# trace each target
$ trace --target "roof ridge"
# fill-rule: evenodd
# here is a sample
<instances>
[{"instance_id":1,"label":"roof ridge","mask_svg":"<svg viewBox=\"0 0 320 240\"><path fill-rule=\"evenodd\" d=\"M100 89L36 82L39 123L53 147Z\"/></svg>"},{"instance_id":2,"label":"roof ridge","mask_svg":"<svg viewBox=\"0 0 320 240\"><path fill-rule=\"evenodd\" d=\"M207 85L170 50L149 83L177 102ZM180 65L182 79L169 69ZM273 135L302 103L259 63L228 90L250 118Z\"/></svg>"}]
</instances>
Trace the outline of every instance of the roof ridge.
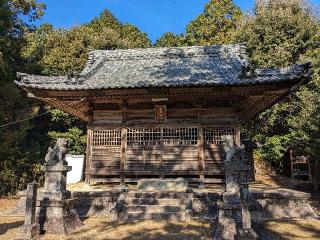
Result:
<instances>
[{"instance_id":1,"label":"roof ridge","mask_svg":"<svg viewBox=\"0 0 320 240\"><path fill-rule=\"evenodd\" d=\"M247 48L242 44L228 44L224 45L220 45L198 46L170 47L164 48L139 48L127 49L105 50L93 50L89 52L89 56L88 63L92 62L92 58L103 55L108 60L122 60L142 58L142 57L148 59L153 58L164 57L175 58L173 57L179 58L196 56L208 56L220 54L224 52L230 52L235 53L239 56L245 55L245 51L242 50Z\"/></svg>"}]
</instances>

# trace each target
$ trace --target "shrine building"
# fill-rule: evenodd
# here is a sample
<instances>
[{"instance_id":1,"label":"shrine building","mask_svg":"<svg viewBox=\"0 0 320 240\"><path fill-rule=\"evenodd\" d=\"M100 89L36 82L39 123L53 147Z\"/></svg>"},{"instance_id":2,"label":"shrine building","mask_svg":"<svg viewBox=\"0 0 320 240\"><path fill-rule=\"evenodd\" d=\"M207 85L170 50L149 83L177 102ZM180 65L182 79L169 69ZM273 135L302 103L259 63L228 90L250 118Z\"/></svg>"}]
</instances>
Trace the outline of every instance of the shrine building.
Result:
<instances>
[{"instance_id":1,"label":"shrine building","mask_svg":"<svg viewBox=\"0 0 320 240\"><path fill-rule=\"evenodd\" d=\"M88 183L98 182L121 183L135 182L143 178L171 179L181 177L191 182L206 183L224 183L224 167L225 153L222 144L223 136L232 136L235 145L241 146L240 131L241 125L249 122L261 113L286 97L310 79L310 64L295 65L288 68L276 69L255 69L248 60L245 46L240 45L202 46L171 48L158 48L115 50L95 50L90 52L87 62L82 72L75 76L41 76L22 73L18 74L19 81L14 82L31 95L41 99L45 103L79 118L87 123L87 145L85 169L85 178Z\"/></svg>"}]
</instances>

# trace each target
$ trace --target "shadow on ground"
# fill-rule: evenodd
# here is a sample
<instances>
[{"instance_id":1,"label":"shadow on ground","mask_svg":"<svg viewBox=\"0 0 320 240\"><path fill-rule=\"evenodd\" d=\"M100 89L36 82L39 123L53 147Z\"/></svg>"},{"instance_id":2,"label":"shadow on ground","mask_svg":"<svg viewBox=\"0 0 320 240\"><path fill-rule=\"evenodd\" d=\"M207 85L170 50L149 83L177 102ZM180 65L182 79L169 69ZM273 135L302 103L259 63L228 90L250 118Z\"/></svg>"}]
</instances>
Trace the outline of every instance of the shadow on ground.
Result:
<instances>
[{"instance_id":1,"label":"shadow on ground","mask_svg":"<svg viewBox=\"0 0 320 240\"><path fill-rule=\"evenodd\" d=\"M299 240L303 239L312 240L320 239L320 221L316 220L301 220L297 221L293 220L291 221L267 221L263 223L253 223L253 227L259 235L261 240Z\"/></svg>"},{"instance_id":2,"label":"shadow on ground","mask_svg":"<svg viewBox=\"0 0 320 240\"><path fill-rule=\"evenodd\" d=\"M107 218L90 218L83 221L85 225L67 237L62 237L51 235L46 235L41 239L46 240L146 240L207 240L211 239L211 227L208 221L198 219L188 222L157 220L151 220L141 221L141 220L122 222L112 222ZM282 221L267 221L263 223L254 223L253 227L259 235L261 240L311 240L320 239L320 220L302 220L296 221L292 220ZM14 239L16 233L19 226L23 224L23 220L16 218L8 218L4 219L0 219L0 239L9 240Z\"/></svg>"},{"instance_id":3,"label":"shadow on ground","mask_svg":"<svg viewBox=\"0 0 320 240\"><path fill-rule=\"evenodd\" d=\"M23 218L19 217L5 217L1 216L0 219L0 239L3 240L11 240L15 238L18 227L19 227L24 224Z\"/></svg>"},{"instance_id":4,"label":"shadow on ground","mask_svg":"<svg viewBox=\"0 0 320 240\"><path fill-rule=\"evenodd\" d=\"M121 240L144 240L142 239L154 240L207 240L211 239L210 225L207 221L195 220L187 222L156 220L147 220L143 221L139 220L123 222L111 222L108 219L102 220L91 218L84 221L86 225L65 239L72 240L86 239ZM55 236L46 236L46 240L57 239Z\"/></svg>"}]
</instances>

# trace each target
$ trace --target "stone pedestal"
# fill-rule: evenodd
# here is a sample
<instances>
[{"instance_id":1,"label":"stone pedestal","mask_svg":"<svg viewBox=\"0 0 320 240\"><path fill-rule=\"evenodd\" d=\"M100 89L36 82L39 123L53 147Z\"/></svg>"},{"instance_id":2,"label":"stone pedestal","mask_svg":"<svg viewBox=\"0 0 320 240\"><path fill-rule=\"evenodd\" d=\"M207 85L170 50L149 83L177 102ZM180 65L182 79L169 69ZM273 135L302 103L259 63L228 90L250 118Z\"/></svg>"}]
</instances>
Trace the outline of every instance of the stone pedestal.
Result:
<instances>
[{"instance_id":1,"label":"stone pedestal","mask_svg":"<svg viewBox=\"0 0 320 240\"><path fill-rule=\"evenodd\" d=\"M119 195L117 200L114 206L109 215L112 221L115 221L122 220L126 219L125 204L125 200L127 196L128 189L125 187L123 188L122 189L120 195Z\"/></svg>"},{"instance_id":2,"label":"stone pedestal","mask_svg":"<svg viewBox=\"0 0 320 240\"><path fill-rule=\"evenodd\" d=\"M258 239L258 236L255 231L251 228L251 217L247 203L249 198L248 179L248 174L250 170L250 167L247 163L247 156L243 148L236 147L232 147L232 143L228 142L228 148L226 148L227 156L225 163L225 172L226 190L223 194L223 202L219 204L218 209L219 213L213 235L214 235L214 239L218 240L249 239Z\"/></svg>"},{"instance_id":3,"label":"stone pedestal","mask_svg":"<svg viewBox=\"0 0 320 240\"><path fill-rule=\"evenodd\" d=\"M46 218L45 225L46 233L51 234L63 235L67 235L82 225L82 223L77 213L74 208L74 204L76 199L67 199L59 201L53 200L49 200L46 204Z\"/></svg>"},{"instance_id":4,"label":"stone pedestal","mask_svg":"<svg viewBox=\"0 0 320 240\"><path fill-rule=\"evenodd\" d=\"M45 173L45 185L43 193L43 199L40 204L41 206L40 214L39 218L42 219L42 224L45 231L50 234L65 235L70 233L83 224L74 208L75 199L70 199L71 192L66 190L66 182L67 172L71 170L71 167L64 164L59 164L59 163L53 166L49 165L44 166L42 169Z\"/></svg>"}]
</instances>

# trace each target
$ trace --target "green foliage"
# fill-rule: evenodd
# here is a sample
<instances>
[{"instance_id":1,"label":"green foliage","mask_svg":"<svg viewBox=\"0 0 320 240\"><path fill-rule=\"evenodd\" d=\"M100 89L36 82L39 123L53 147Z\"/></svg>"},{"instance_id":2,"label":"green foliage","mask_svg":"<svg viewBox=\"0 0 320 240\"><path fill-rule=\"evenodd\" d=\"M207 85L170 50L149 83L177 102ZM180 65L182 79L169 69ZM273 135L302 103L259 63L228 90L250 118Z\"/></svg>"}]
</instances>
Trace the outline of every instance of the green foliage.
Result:
<instances>
[{"instance_id":1,"label":"green foliage","mask_svg":"<svg viewBox=\"0 0 320 240\"><path fill-rule=\"evenodd\" d=\"M201 45L224 44L231 43L233 39L233 35L235 31L238 21L242 15L240 8L235 5L232 0L210 0L205 6L204 12L201 14L188 25L186 31L186 41L188 45Z\"/></svg>"},{"instance_id":2,"label":"green foliage","mask_svg":"<svg viewBox=\"0 0 320 240\"><path fill-rule=\"evenodd\" d=\"M71 72L79 73L83 68L87 59L87 53L92 49L109 49L144 48L150 46L150 41L145 34L140 31L135 27L129 24L121 24L110 12L106 10L97 18L87 24L75 27L65 30L59 29L55 29L50 25L46 24L41 26L34 31L27 34L26 39L27 43L23 50L22 55L27 63L26 67L26 71L49 75L65 75Z\"/></svg>"},{"instance_id":3,"label":"green foliage","mask_svg":"<svg viewBox=\"0 0 320 240\"><path fill-rule=\"evenodd\" d=\"M77 128L71 128L66 132L57 132L53 131L48 133L49 136L52 140L52 144L55 143L56 139L59 138L65 138L69 140L70 142L70 148L71 150L67 153L72 154L84 154L86 145L86 136L83 132L83 131Z\"/></svg>"},{"instance_id":4,"label":"green foliage","mask_svg":"<svg viewBox=\"0 0 320 240\"><path fill-rule=\"evenodd\" d=\"M242 17L242 13L239 7L236 6L232 0L210 0L205 6L204 11L197 17L186 26L186 32L180 35L176 35L172 33L165 33L161 38L156 41L155 46L158 47L169 47L184 46L203 45L226 44L233 43L235 38L236 29L239 22Z\"/></svg>"},{"instance_id":5,"label":"green foliage","mask_svg":"<svg viewBox=\"0 0 320 240\"><path fill-rule=\"evenodd\" d=\"M20 54L21 48L24 43L23 33L28 29L28 25L22 18L28 21L32 21L39 17L43 14L44 5L34 0L18 0L0 0L0 96L0 125L28 117L32 116L38 112L30 100L26 101L24 97L12 82L15 77L15 71L20 69L23 63ZM42 132L43 125L35 120L18 125L14 125L0 128L0 181L3 183L0 188L0 195L14 193L16 189L23 188L27 182L32 181L34 177L38 177L41 150L38 146L46 141L36 134L32 130ZM42 123L46 122L43 119Z\"/></svg>"},{"instance_id":6,"label":"green foliage","mask_svg":"<svg viewBox=\"0 0 320 240\"><path fill-rule=\"evenodd\" d=\"M320 104L319 57L320 48L319 43L320 25L319 20L314 13L314 8L303 1L299 0L270 0L268 1L258 1L256 5L254 15L242 18L242 23L238 29L237 36L238 41L247 43L248 49L252 62L258 67L284 67L290 65L309 61L313 62L314 77L308 85L301 87L298 92L291 94L289 99L276 105L271 109L260 115L258 119L254 123L247 127L244 134L258 140L264 145L259 151L265 160L270 162L273 166L278 167L282 154L289 148L293 149L296 154L308 155L315 159L319 158L317 143L319 145L319 121L320 113L319 108Z\"/></svg>"},{"instance_id":7,"label":"green foliage","mask_svg":"<svg viewBox=\"0 0 320 240\"><path fill-rule=\"evenodd\" d=\"M314 37L317 33L318 29L318 20L313 13L313 9L301 0L273 0L267 1L261 0L256 3L254 16L249 16L242 18L243 24L238 40L247 44L252 61L259 67L282 67L294 64L300 61L300 59L309 49L314 48L316 43Z\"/></svg>"},{"instance_id":8,"label":"green foliage","mask_svg":"<svg viewBox=\"0 0 320 240\"><path fill-rule=\"evenodd\" d=\"M267 138L264 144L258 153L259 156L268 162L272 165L278 165L279 161L283 156L286 152L287 150L285 146L288 144L288 140L289 140L287 136L282 136L274 135L268 138Z\"/></svg>"},{"instance_id":9,"label":"green foliage","mask_svg":"<svg viewBox=\"0 0 320 240\"><path fill-rule=\"evenodd\" d=\"M160 39L158 39L156 40L155 47L179 47L185 45L185 39L184 35L177 35L173 33L169 32L168 32L164 34L163 35Z\"/></svg>"}]
</instances>

